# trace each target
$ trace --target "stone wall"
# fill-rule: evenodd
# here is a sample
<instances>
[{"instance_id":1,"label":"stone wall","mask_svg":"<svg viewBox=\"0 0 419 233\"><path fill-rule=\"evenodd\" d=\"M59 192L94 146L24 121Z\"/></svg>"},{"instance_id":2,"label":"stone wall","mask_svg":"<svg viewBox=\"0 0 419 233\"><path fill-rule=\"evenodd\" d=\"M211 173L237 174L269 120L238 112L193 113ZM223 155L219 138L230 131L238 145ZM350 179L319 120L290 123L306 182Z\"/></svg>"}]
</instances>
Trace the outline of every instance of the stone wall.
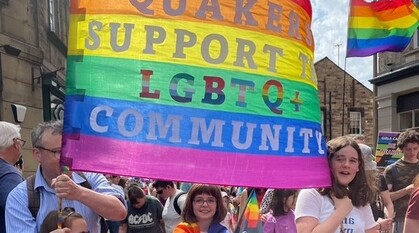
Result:
<instances>
[{"instance_id":1,"label":"stone wall","mask_svg":"<svg viewBox=\"0 0 419 233\"><path fill-rule=\"evenodd\" d=\"M49 0L13 0L4 5L0 5L0 45L11 45L21 50L20 56L16 57L6 54L4 50L0 49L1 54L2 76L3 88L0 101L0 116L2 120L14 122L11 106L12 103L22 105L27 108L26 117L24 121L20 124L21 128L22 138L28 142L24 148L23 155L25 163L25 176L32 173L36 170L38 163L32 158L30 133L31 129L38 123L44 121L43 111L42 88L42 82L39 78L40 74L40 67L42 66L46 72L54 70L66 66L66 56L58 50L56 45L52 41L48 34L50 30L49 17ZM59 6L60 8L56 11L68 11L65 7L69 7L64 4ZM62 43L66 44L67 33L61 37ZM62 20L61 26L66 28L68 23ZM61 4L66 1L55 1ZM39 79L33 81L34 77ZM63 72L60 76L64 76Z\"/></svg>"},{"instance_id":2,"label":"stone wall","mask_svg":"<svg viewBox=\"0 0 419 233\"><path fill-rule=\"evenodd\" d=\"M326 57L316 63L315 66L318 79L319 97L321 102L321 106L324 111L325 117L324 123L325 127L325 135L328 140L332 138L350 133L349 110L352 109L363 112L362 121L362 133L366 136L367 144L371 146L375 145L375 142L372 142L373 138L373 92L366 87L330 60L330 59ZM343 86L344 80L345 78L345 98L343 93L344 89ZM345 101L343 106L343 96ZM344 127L342 131L342 123Z\"/></svg>"}]
</instances>

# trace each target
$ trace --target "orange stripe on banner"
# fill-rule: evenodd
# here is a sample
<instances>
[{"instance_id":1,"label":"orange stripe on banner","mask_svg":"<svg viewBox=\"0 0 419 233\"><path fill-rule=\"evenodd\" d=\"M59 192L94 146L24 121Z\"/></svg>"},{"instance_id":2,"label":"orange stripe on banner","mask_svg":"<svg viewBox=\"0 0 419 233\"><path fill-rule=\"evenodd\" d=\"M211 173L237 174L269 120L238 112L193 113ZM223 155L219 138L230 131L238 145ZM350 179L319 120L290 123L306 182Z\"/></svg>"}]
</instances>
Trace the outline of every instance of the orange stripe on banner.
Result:
<instances>
[{"instance_id":1,"label":"orange stripe on banner","mask_svg":"<svg viewBox=\"0 0 419 233\"><path fill-rule=\"evenodd\" d=\"M307 14L307 10L311 10L308 4L302 0L296 1L277 1L261 0L256 2L247 15L243 13L240 19L235 18L240 14L236 12L236 1L230 0L220 0L220 7L207 7L207 9L212 9L213 11L200 14L201 1L185 1L186 4L184 10L178 10L180 1L173 1L177 3L172 6L165 5L165 1L150 1L152 4L145 4L149 1L139 1L101 0L79 0L71 2L71 14L102 14L139 15L149 17L176 20L196 22L207 22L213 24L233 27L247 30L258 31L267 34L278 36L298 42L314 51L313 37L311 31L311 12Z\"/></svg>"}]
</instances>

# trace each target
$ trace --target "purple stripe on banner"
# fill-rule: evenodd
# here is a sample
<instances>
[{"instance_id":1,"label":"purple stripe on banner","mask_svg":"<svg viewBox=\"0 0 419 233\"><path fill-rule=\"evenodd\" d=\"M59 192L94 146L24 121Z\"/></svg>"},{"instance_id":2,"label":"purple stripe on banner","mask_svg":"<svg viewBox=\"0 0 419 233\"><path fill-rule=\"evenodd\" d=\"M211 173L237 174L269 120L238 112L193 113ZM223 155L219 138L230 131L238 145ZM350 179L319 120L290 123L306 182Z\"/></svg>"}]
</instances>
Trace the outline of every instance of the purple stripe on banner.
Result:
<instances>
[{"instance_id":1,"label":"purple stripe on banner","mask_svg":"<svg viewBox=\"0 0 419 233\"><path fill-rule=\"evenodd\" d=\"M326 158L317 158L300 156L296 157L266 156L261 155L255 156L239 153L214 152L188 148L176 148L165 146L114 140L106 138L85 135L81 134L79 140L73 140L66 134L65 143L62 156L64 161L73 161L71 169L76 170L129 175L140 177L152 177L156 179L163 179L169 177L174 181L180 180L189 182L193 182L226 185L233 183L240 186L296 188L325 187L330 186L330 174ZM97 159L104 156L108 159ZM222 171L219 167L225 167ZM123 156L113 156L123 154ZM217 175L213 175L216 170ZM74 153L70 156L69 152Z\"/></svg>"},{"instance_id":2,"label":"purple stripe on banner","mask_svg":"<svg viewBox=\"0 0 419 233\"><path fill-rule=\"evenodd\" d=\"M410 42L412 38L408 37L394 36L389 37L376 39L348 39L347 52L347 57L358 57L369 56L379 52L389 51L396 52L400 52L404 50Z\"/></svg>"}]
</instances>

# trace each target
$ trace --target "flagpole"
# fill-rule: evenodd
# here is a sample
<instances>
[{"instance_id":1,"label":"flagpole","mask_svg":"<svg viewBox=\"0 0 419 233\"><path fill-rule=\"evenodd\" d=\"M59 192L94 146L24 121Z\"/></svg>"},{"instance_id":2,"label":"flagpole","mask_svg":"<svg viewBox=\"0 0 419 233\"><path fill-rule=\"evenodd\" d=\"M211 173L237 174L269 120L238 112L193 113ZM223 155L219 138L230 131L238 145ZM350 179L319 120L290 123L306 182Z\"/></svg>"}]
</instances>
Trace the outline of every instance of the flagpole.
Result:
<instances>
[{"instance_id":1,"label":"flagpole","mask_svg":"<svg viewBox=\"0 0 419 233\"><path fill-rule=\"evenodd\" d=\"M345 128L345 101L346 85L346 64L347 58L345 57L344 65L343 82L343 86L342 103L342 136L346 135L345 134L344 130Z\"/></svg>"},{"instance_id":2,"label":"flagpole","mask_svg":"<svg viewBox=\"0 0 419 233\"><path fill-rule=\"evenodd\" d=\"M373 84L373 136L372 134L373 139L372 142L375 148L376 149L378 135L378 118L377 99L377 88L375 84ZM378 71L377 70L378 56L379 55L375 54L373 56L373 78L374 80L377 76Z\"/></svg>"},{"instance_id":3,"label":"flagpole","mask_svg":"<svg viewBox=\"0 0 419 233\"><path fill-rule=\"evenodd\" d=\"M342 136L346 135L345 134L344 130L345 128L345 102L346 84L346 70L348 47L348 39L347 40L346 43L346 53L344 63L343 83L342 92L343 90L342 99L342 127L341 125ZM351 13L351 1L353 0L349 0L348 8L349 10L348 14L347 33L347 38L350 38L349 37L349 20Z\"/></svg>"},{"instance_id":4,"label":"flagpole","mask_svg":"<svg viewBox=\"0 0 419 233\"><path fill-rule=\"evenodd\" d=\"M64 222L66 216L63 215L63 199L61 196L59 199L58 213L57 224L57 229L62 229L62 226ZM61 174L65 174L65 172L70 172L69 167L61 164L60 167L61 167ZM70 179L72 175L70 174ZM61 163L61 161L59 162Z\"/></svg>"}]
</instances>

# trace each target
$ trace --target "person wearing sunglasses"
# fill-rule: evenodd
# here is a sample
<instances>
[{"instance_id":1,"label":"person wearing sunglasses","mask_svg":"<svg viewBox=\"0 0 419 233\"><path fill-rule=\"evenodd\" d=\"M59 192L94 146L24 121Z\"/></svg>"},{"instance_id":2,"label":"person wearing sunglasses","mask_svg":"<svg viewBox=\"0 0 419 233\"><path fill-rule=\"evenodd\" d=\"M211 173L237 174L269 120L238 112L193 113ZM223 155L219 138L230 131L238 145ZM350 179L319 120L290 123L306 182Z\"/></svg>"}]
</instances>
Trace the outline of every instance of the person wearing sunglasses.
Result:
<instances>
[{"instance_id":1,"label":"person wearing sunglasses","mask_svg":"<svg viewBox=\"0 0 419 233\"><path fill-rule=\"evenodd\" d=\"M203 232L212 233L229 233L228 229L220 223L223 221L226 215L227 211L223 203L223 201L220 188L216 186L200 184L194 184L189 191L185 202L185 206L182 213L182 217L183 221L175 227L174 233L199 233Z\"/></svg>"},{"instance_id":2,"label":"person wearing sunglasses","mask_svg":"<svg viewBox=\"0 0 419 233\"><path fill-rule=\"evenodd\" d=\"M29 181L24 181L11 191L7 199L6 206L6 232L39 232L41 225L45 218L51 211L59 209L60 198L62 201L62 206L74 207L76 211L83 215L88 225L88 229L92 232L100 232L100 219L103 218L119 221L123 220L127 214L124 197L117 190L113 188L102 174L87 172L80 173L70 172L62 173L60 163L60 158L62 143L63 125L63 121L51 121L38 124L31 132L32 142L32 152L34 159L38 161L39 165L35 175L30 179L34 180L32 188L28 189ZM36 214L28 207L30 192L39 194L38 199L40 204Z\"/></svg>"},{"instance_id":3,"label":"person wearing sunglasses","mask_svg":"<svg viewBox=\"0 0 419 233\"><path fill-rule=\"evenodd\" d=\"M163 212L162 214L165 225L165 233L172 233L175 227L182 221L181 217L181 213L186 199L186 193L179 190L173 181L156 180L153 184L153 188L154 186L157 196L165 200Z\"/></svg>"},{"instance_id":4,"label":"person wearing sunglasses","mask_svg":"<svg viewBox=\"0 0 419 233\"><path fill-rule=\"evenodd\" d=\"M21 156L21 152L24 145L25 141L21 139L20 127L11 123L3 121L0 121L0 188L0 232L6 232L5 223L5 217L6 201L7 197L11 191L15 187L24 180L22 176L19 172L13 165L17 162Z\"/></svg>"}]
</instances>

